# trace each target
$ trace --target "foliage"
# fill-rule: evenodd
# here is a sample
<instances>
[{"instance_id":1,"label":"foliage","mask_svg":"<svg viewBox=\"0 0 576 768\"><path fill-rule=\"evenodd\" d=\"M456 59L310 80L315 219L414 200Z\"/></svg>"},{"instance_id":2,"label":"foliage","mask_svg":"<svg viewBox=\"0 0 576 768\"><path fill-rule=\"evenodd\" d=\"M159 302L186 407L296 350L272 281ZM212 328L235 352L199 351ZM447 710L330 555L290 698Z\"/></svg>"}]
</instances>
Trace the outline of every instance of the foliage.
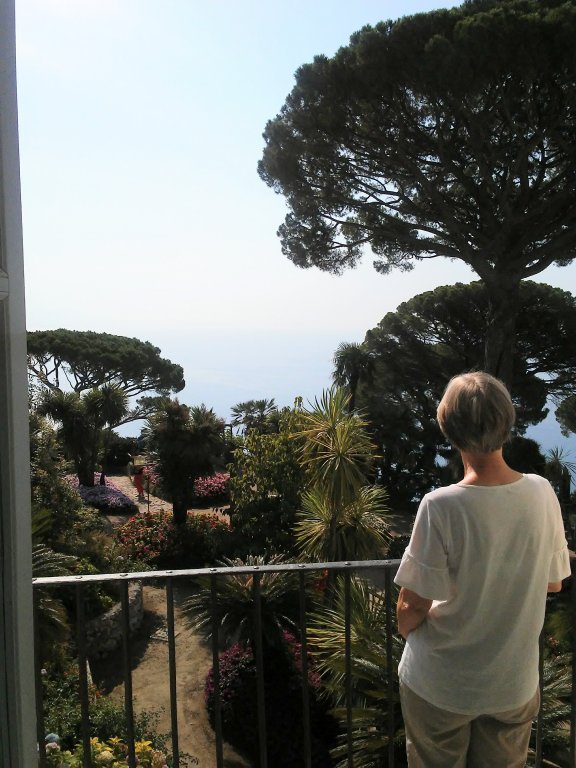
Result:
<instances>
[{"instance_id":1,"label":"foliage","mask_svg":"<svg viewBox=\"0 0 576 768\"><path fill-rule=\"evenodd\" d=\"M334 522L334 510L328 501L326 494L316 485L304 493L301 510L296 517L295 536L303 557L309 560L322 562L352 560L380 559L385 558L390 539L389 528L389 510L386 503L386 491L380 486L364 486L359 489L354 499L348 505L338 508L336 521Z\"/></svg>"},{"instance_id":2,"label":"foliage","mask_svg":"<svg viewBox=\"0 0 576 768\"><path fill-rule=\"evenodd\" d=\"M377 464L380 478L389 490L394 509L409 510L417 499L445 478L439 465L449 459L452 452L438 429L435 419L436 407L450 378L461 372L481 367L484 353L484 338L489 316L489 298L485 288L479 281L466 285L443 286L414 297L386 315L376 327L367 332L364 344L366 354L372 356L374 373L370 380L359 379L358 404L366 415L382 455ZM523 433L529 424L538 423L546 414L546 397L560 397L571 389L574 378L576 360L571 339L576 331L576 302L568 292L530 281L523 281L520 287L520 317L517 327L517 343L513 395L517 409L516 432Z\"/></svg>"},{"instance_id":3,"label":"foliage","mask_svg":"<svg viewBox=\"0 0 576 768\"><path fill-rule=\"evenodd\" d=\"M228 574L215 580L216 603L213 604L210 578L199 579L198 590L184 602L183 609L191 626L207 638L212 636L214 620L218 628L219 641L227 646L239 642L254 647L256 636L255 617L254 572ZM293 628L298 615L298 586L294 573L263 571L260 575L262 638L265 648L278 648L283 646L283 635L285 631ZM255 569L265 565L276 565L285 562L284 558L278 555L267 558L249 555L244 559L224 559L218 564L227 567L249 567Z\"/></svg>"},{"instance_id":4,"label":"foliage","mask_svg":"<svg viewBox=\"0 0 576 768\"><path fill-rule=\"evenodd\" d=\"M137 439L133 437L124 437L113 431L110 431L102 458L103 467L108 471L112 468L120 468L124 469L130 461L132 456L138 454Z\"/></svg>"},{"instance_id":5,"label":"foliage","mask_svg":"<svg viewBox=\"0 0 576 768\"><path fill-rule=\"evenodd\" d=\"M576 34L576 7L556 0L476 0L448 10L443 9L363 27L331 59L320 55L297 71L295 85L278 116L267 124L264 135L266 146L258 171L265 182L285 197L290 210L279 232L284 253L300 267L314 266L337 274L357 263L366 245L370 245L378 272L412 268L414 260L441 256L462 261L478 274L490 292L491 310L484 369L510 381L518 283L551 265L567 265L575 256L573 192L576 174L576 148L570 138L576 129L574 102L576 59L571 42Z\"/></svg>"},{"instance_id":6,"label":"foliage","mask_svg":"<svg viewBox=\"0 0 576 768\"><path fill-rule=\"evenodd\" d=\"M388 712L390 706L394 707L394 745L399 758L404 752L403 728L399 703L397 667L402 651L402 641L394 634L392 638L392 659L387 658L385 593L369 581L353 576L350 583L350 620L353 765L359 768L373 768L387 764L388 738ZM334 713L340 725L339 746L333 752L334 757L340 758L339 768L347 766L346 747L345 629L345 613L343 579L339 578L336 585L336 600L334 606L321 605L312 616L308 633L309 645L321 676L335 706ZM393 675L393 701L388 700L388 673Z\"/></svg>"},{"instance_id":7,"label":"foliage","mask_svg":"<svg viewBox=\"0 0 576 768\"><path fill-rule=\"evenodd\" d=\"M181 391L185 386L182 367L160 357L160 350L149 342L143 342L137 339L104 333L60 329L51 331L37 331L28 333L29 372L40 381L42 385L51 389L71 388L75 393L110 385L118 387L129 397L152 391L164 393ZM145 418L141 414L133 418Z\"/></svg>"},{"instance_id":8,"label":"foliage","mask_svg":"<svg viewBox=\"0 0 576 768\"><path fill-rule=\"evenodd\" d=\"M67 540L82 513L82 501L78 491L71 486L58 472L56 466L46 469L32 467L31 480L32 506L33 512L42 510L50 512L50 523L48 528L43 531L44 542L50 546L63 539Z\"/></svg>"},{"instance_id":9,"label":"foliage","mask_svg":"<svg viewBox=\"0 0 576 768\"><path fill-rule=\"evenodd\" d=\"M230 538L230 525L214 514L188 514L184 524L175 525L171 515L165 512L149 512L131 519L115 530L115 537L124 555L129 558L145 562L156 567L175 567L190 568L211 565L228 550Z\"/></svg>"},{"instance_id":10,"label":"foliage","mask_svg":"<svg viewBox=\"0 0 576 768\"><path fill-rule=\"evenodd\" d=\"M181 524L185 523L187 507L193 498L194 483L197 478L210 474L218 468L224 453L225 445L223 420L217 417L212 409L202 405L190 408L176 400L165 400L161 408L150 417L147 425L148 451L158 473L164 490L171 498L175 523Z\"/></svg>"},{"instance_id":11,"label":"foliage","mask_svg":"<svg viewBox=\"0 0 576 768\"><path fill-rule=\"evenodd\" d=\"M97 509L101 512L113 514L132 514L137 513L138 509L134 501L127 496L110 480L106 479L104 485L96 484L92 486L84 486L78 484L77 478L70 476L67 479L71 486L77 489L84 504Z\"/></svg>"},{"instance_id":12,"label":"foliage","mask_svg":"<svg viewBox=\"0 0 576 768\"><path fill-rule=\"evenodd\" d=\"M222 472L218 472L210 476L197 478L193 484L194 494L197 500L203 503L225 503L229 497L229 483L230 477L229 473Z\"/></svg>"},{"instance_id":13,"label":"foliage","mask_svg":"<svg viewBox=\"0 0 576 768\"><path fill-rule=\"evenodd\" d=\"M556 410L555 416L560 425L562 434L567 437L571 434L576 433L576 395L572 394L567 397L561 402Z\"/></svg>"},{"instance_id":14,"label":"foliage","mask_svg":"<svg viewBox=\"0 0 576 768\"><path fill-rule=\"evenodd\" d=\"M358 489L366 484L375 456L375 447L366 430L367 422L349 410L349 397L342 388L334 388L323 393L319 401L317 398L311 408L301 410L299 427L295 434L301 441L300 461L309 469L311 482L323 489L332 508L339 508L352 502Z\"/></svg>"},{"instance_id":15,"label":"foliage","mask_svg":"<svg viewBox=\"0 0 576 768\"><path fill-rule=\"evenodd\" d=\"M278 433L262 434L255 430L248 431L242 446L235 451L233 463L229 466L231 502L230 516L234 531L236 550L239 554L268 554L280 552L289 553L294 550L293 528L296 512L300 506L301 494L304 487L306 474L298 459L298 440L293 437L299 418L298 411L285 408L280 414Z\"/></svg>"},{"instance_id":16,"label":"foliage","mask_svg":"<svg viewBox=\"0 0 576 768\"><path fill-rule=\"evenodd\" d=\"M49 418L60 425L58 433L68 457L73 461L80 485L90 486L94 484L94 474L99 454L104 442L104 430L118 424L127 410L127 396L119 387L105 384L101 389L95 388L86 392L64 392L59 389L46 389L38 405L38 413Z\"/></svg>"},{"instance_id":17,"label":"foliage","mask_svg":"<svg viewBox=\"0 0 576 768\"><path fill-rule=\"evenodd\" d=\"M360 380L371 382L374 371L374 360L363 344L342 342L338 346L333 359L334 366L333 379L336 385L343 388L348 388L350 397L349 407L352 412L355 408L357 391Z\"/></svg>"},{"instance_id":18,"label":"foliage","mask_svg":"<svg viewBox=\"0 0 576 768\"><path fill-rule=\"evenodd\" d=\"M67 613L61 600L55 597L53 591L39 587L35 587L35 595L36 607L35 618L39 644L39 658L43 661L52 660L59 656L63 647L69 638L69 626ZM76 558L53 550L43 542L45 532L49 530L51 514L46 510L35 508L32 513L32 575L34 579L46 577L68 575L76 562Z\"/></svg>"},{"instance_id":19,"label":"foliage","mask_svg":"<svg viewBox=\"0 0 576 768\"><path fill-rule=\"evenodd\" d=\"M242 426L244 433L254 430L261 434L266 433L272 433L278 431L278 418L279 412L277 407L273 398L268 400L268 399L251 400L239 403L232 407L231 411L232 417L231 425L237 427Z\"/></svg>"},{"instance_id":20,"label":"foliage","mask_svg":"<svg viewBox=\"0 0 576 768\"><path fill-rule=\"evenodd\" d=\"M366 429L368 423L349 408L350 396L341 388L333 388L322 395L311 408L302 410L295 437L301 441L299 460L307 468L310 484L303 500L303 510L299 515L296 533L301 558L312 558L320 556L329 561L352 559L355 554L366 553L381 549L385 539L383 521L385 511L383 503L384 497L382 490L370 489L368 485L370 472L375 458L375 446Z\"/></svg>"},{"instance_id":21,"label":"foliage","mask_svg":"<svg viewBox=\"0 0 576 768\"><path fill-rule=\"evenodd\" d=\"M298 768L304 765L302 751L304 742L303 733L302 676L300 663L301 648L292 635L285 633L283 649L265 655L264 692L269 764L282 768ZM252 649L237 643L219 656L222 725L224 739L248 757L252 765L259 766L257 699L257 671ZM312 740L312 764L317 768L328 768L333 765L328 752L334 733L334 724L318 696L318 679L310 659L308 686ZM211 723L214 724L214 686L213 669L206 679L205 696Z\"/></svg>"},{"instance_id":22,"label":"foliage","mask_svg":"<svg viewBox=\"0 0 576 768\"><path fill-rule=\"evenodd\" d=\"M572 661L570 653L556 653L548 647L544 651L543 675L542 722L543 756L554 761L550 764L569 765L569 742L571 706L571 669ZM531 743L534 747L536 734L534 723Z\"/></svg>"},{"instance_id":23,"label":"foliage","mask_svg":"<svg viewBox=\"0 0 576 768\"><path fill-rule=\"evenodd\" d=\"M49 668L42 677L44 710L44 723L46 731L58 734L61 738L61 746L63 750L73 750L82 739L81 718L78 669L69 665L63 672L55 672ZM90 733L101 741L107 741L115 736L123 740L127 739L127 729L126 716L122 705L104 696L95 685L89 684ZM148 740L160 750L163 746L163 738L156 733L157 714L150 712L142 712L135 717L134 728L136 740Z\"/></svg>"},{"instance_id":24,"label":"foliage","mask_svg":"<svg viewBox=\"0 0 576 768\"><path fill-rule=\"evenodd\" d=\"M113 737L102 743L96 736L90 739L90 753L93 764L104 765L114 768L122 768L129 765L128 756L128 746L117 737ZM83 745L79 743L73 751L67 750L62 752L57 744L53 743L47 745L48 755L48 766L55 768L83 768L85 761ZM135 746L135 752L138 765L142 768L168 768L167 758L165 754L159 750L154 749L150 741L136 741Z\"/></svg>"}]
</instances>

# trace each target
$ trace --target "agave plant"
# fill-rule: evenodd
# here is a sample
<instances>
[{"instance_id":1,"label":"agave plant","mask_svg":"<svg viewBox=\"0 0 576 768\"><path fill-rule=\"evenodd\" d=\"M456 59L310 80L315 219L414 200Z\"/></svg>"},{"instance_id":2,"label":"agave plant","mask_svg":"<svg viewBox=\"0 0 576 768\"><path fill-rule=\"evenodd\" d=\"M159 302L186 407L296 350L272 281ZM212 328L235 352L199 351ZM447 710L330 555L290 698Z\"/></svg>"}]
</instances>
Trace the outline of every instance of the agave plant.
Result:
<instances>
[{"instance_id":1,"label":"agave plant","mask_svg":"<svg viewBox=\"0 0 576 768\"><path fill-rule=\"evenodd\" d=\"M204 577L199 580L199 589L183 605L183 609L191 626L207 639L211 637L214 626L218 627L219 641L228 647L238 642L244 642L254 647L257 631L255 620L254 573L220 575L216 580L216 598L213 603L210 577ZM263 642L268 647L283 647L283 631L294 629L298 610L298 585L294 574L282 572L262 572L260 582L261 617ZM218 564L225 567L260 567L264 565L278 565L286 561L279 555L268 558L250 555L244 559L224 559Z\"/></svg>"},{"instance_id":2,"label":"agave plant","mask_svg":"<svg viewBox=\"0 0 576 768\"><path fill-rule=\"evenodd\" d=\"M383 591L364 579L352 576L350 586L351 689L352 701L346 702L345 655L345 611L343 581L339 578L336 584L336 600L333 606L321 606L313 616L308 632L309 646L317 662L322 679L334 702L333 714L338 718L342 730L339 739L340 745L334 751L334 757L342 759L338 766L348 766L346 725L347 721L346 704L350 703L352 714L352 756L354 768L373 768L386 765L389 746L388 723L389 710L393 706L394 726L393 742L395 750L403 750L404 736L398 694L397 665L402 652L402 644L397 636L392 636L392 658L388 659L386 651L386 596ZM388 699L389 674L391 673L394 693L392 701Z\"/></svg>"}]
</instances>

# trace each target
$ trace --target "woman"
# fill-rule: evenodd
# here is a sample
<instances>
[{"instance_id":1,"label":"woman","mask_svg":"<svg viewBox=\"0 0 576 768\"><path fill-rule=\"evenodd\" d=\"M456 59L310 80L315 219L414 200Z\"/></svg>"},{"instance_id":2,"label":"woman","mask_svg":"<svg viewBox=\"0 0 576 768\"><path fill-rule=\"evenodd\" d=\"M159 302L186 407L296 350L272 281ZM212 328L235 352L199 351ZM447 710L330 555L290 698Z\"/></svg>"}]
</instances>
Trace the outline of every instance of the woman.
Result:
<instances>
[{"instance_id":1,"label":"woman","mask_svg":"<svg viewBox=\"0 0 576 768\"><path fill-rule=\"evenodd\" d=\"M410 541L394 581L401 586L397 609L398 627L406 642L399 668L401 702L406 728L409 768L519 768L526 763L531 724L539 708L538 663L538 639L543 624L547 591L560 591L562 580L571 574L569 557L558 500L548 481L537 475L524 475L508 467L501 453L515 420L514 407L505 385L483 371L456 376L448 385L436 415L443 434L461 453L465 476L459 483L428 493L421 502Z\"/></svg>"}]
</instances>

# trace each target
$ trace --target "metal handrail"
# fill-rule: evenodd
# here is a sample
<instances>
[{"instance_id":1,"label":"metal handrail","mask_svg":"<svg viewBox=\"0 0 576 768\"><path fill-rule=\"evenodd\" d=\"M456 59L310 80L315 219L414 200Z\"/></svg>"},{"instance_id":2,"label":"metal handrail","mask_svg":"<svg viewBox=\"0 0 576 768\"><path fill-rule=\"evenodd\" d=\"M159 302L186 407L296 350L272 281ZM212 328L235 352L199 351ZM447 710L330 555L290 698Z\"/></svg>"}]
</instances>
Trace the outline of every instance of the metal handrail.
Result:
<instances>
[{"instance_id":1,"label":"metal handrail","mask_svg":"<svg viewBox=\"0 0 576 768\"><path fill-rule=\"evenodd\" d=\"M91 768L88 723L88 689L82 592L87 583L120 582L123 620L123 652L125 705L128 727L128 765L135 768L132 687L130 669L130 636L128 622L128 582L165 582L166 589L172 749L175 768L179 768L179 736L176 703L176 657L174 639L174 581L196 577L209 577L212 599L212 652L215 700L214 705L217 768L224 767L221 713L218 632L216 613L218 579L232 575L251 575L255 577L252 584L255 610L256 642L254 653L257 670L257 702L260 767L266 768L268 764L267 752L261 612L261 577L267 573L299 573L298 586L300 598L299 618L302 644L301 658L303 687L303 755L305 768L312 768L311 757L310 712L307 687L308 671L306 624L306 574L331 571L344 573L345 617L344 680L346 695L346 745L348 767L353 768L353 736L350 610L350 578L352 573L361 572L370 574L385 594L385 652L387 675L388 708L386 721L388 742L387 765L394 768L395 709L398 705L394 690L396 673L393 658L393 591L393 577L399 565L399 559L313 563L291 563L139 572L34 578L33 588L75 586L77 599L77 642L78 646L85 768ZM576 664L572 664L573 677L570 740L571 765L575 765L576 743ZM43 739L43 707L40 699L37 703L40 765L45 764L46 757ZM542 711L539 712L537 731L535 768L542 767ZM576 616L576 589L572 589L572 606ZM42 687L37 684L37 699ZM37 668L37 681L41 672Z\"/></svg>"}]
</instances>

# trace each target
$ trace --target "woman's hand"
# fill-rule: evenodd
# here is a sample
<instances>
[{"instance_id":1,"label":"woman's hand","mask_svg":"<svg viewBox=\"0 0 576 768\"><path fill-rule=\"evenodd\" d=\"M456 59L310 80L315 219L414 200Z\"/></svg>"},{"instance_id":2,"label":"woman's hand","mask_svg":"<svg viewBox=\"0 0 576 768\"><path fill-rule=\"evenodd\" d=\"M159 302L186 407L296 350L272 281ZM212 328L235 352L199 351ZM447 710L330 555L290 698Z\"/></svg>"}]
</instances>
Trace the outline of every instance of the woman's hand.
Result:
<instances>
[{"instance_id":1,"label":"woman's hand","mask_svg":"<svg viewBox=\"0 0 576 768\"><path fill-rule=\"evenodd\" d=\"M400 591L397 606L397 616L398 630L404 639L408 638L409 633L421 625L425 620L430 610L433 600L422 597L416 593L406 588L402 587Z\"/></svg>"}]
</instances>

